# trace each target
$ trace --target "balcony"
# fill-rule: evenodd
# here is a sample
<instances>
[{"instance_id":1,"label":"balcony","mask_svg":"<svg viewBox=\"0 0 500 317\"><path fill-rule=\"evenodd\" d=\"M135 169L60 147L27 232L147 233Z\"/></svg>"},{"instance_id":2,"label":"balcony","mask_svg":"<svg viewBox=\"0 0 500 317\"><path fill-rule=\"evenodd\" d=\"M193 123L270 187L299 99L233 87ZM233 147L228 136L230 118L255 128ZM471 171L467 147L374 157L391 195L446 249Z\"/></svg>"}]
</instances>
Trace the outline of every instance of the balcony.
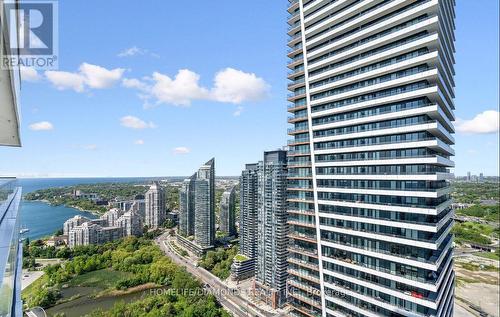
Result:
<instances>
[{"instance_id":1,"label":"balcony","mask_svg":"<svg viewBox=\"0 0 500 317\"><path fill-rule=\"evenodd\" d=\"M304 138L299 138L288 140L287 143L289 146L300 145L309 144L309 140L310 141L308 137ZM307 116L308 115L304 116L307 117ZM309 151L308 152L309 154Z\"/></svg>"},{"instance_id":2,"label":"balcony","mask_svg":"<svg viewBox=\"0 0 500 317\"><path fill-rule=\"evenodd\" d=\"M295 239L309 242L313 243L317 243L317 240L315 235L297 234L291 233L287 236L291 239Z\"/></svg>"},{"instance_id":3,"label":"balcony","mask_svg":"<svg viewBox=\"0 0 500 317\"><path fill-rule=\"evenodd\" d=\"M315 283L319 284L320 282L319 278L320 277L309 274L304 271L300 270L301 271L291 268L290 267L287 271L288 273L308 280Z\"/></svg>"},{"instance_id":4,"label":"balcony","mask_svg":"<svg viewBox=\"0 0 500 317\"><path fill-rule=\"evenodd\" d=\"M298 0L297 0L289 0L288 9L290 11L296 9L297 6L298 8L299 2Z\"/></svg>"},{"instance_id":5,"label":"balcony","mask_svg":"<svg viewBox=\"0 0 500 317\"><path fill-rule=\"evenodd\" d=\"M289 220L286 222L290 225L293 225L298 226L310 228L316 228L316 225L314 223L302 221L293 220ZM311 201L312 203L312 200Z\"/></svg>"},{"instance_id":6,"label":"balcony","mask_svg":"<svg viewBox=\"0 0 500 317\"><path fill-rule=\"evenodd\" d=\"M312 166L310 161L298 161L290 160L288 163L288 167L289 169L292 168L309 167L311 167Z\"/></svg>"},{"instance_id":7,"label":"balcony","mask_svg":"<svg viewBox=\"0 0 500 317\"><path fill-rule=\"evenodd\" d=\"M300 53L302 53L303 46L300 42L299 44L295 45L287 50L287 56L290 57L291 57Z\"/></svg>"},{"instance_id":8,"label":"balcony","mask_svg":"<svg viewBox=\"0 0 500 317\"><path fill-rule=\"evenodd\" d=\"M296 88L301 85L305 83L305 79L303 78L298 79L294 80L289 83L288 84L288 89L291 90Z\"/></svg>"},{"instance_id":9,"label":"balcony","mask_svg":"<svg viewBox=\"0 0 500 317\"><path fill-rule=\"evenodd\" d=\"M0 273L3 277L0 281L0 289L4 291L0 293L0 316L22 316L21 288L22 262L22 245L20 237L20 231L19 210L21 195L21 189L16 187L15 178L0 178Z\"/></svg>"},{"instance_id":10,"label":"balcony","mask_svg":"<svg viewBox=\"0 0 500 317\"><path fill-rule=\"evenodd\" d=\"M309 257L318 258L318 253L316 247L312 248L304 248L294 245L292 245L287 248L287 249L289 252L301 254L309 256Z\"/></svg>"},{"instance_id":11,"label":"balcony","mask_svg":"<svg viewBox=\"0 0 500 317\"><path fill-rule=\"evenodd\" d=\"M298 99L307 97L306 96L306 94L305 89L301 89L301 91L296 92L287 94L287 100L291 102L293 102Z\"/></svg>"},{"instance_id":12,"label":"balcony","mask_svg":"<svg viewBox=\"0 0 500 317\"><path fill-rule=\"evenodd\" d=\"M293 214L297 214L304 215L315 216L315 211L313 210L302 210L294 209L290 209L286 212Z\"/></svg>"},{"instance_id":13,"label":"balcony","mask_svg":"<svg viewBox=\"0 0 500 317\"><path fill-rule=\"evenodd\" d=\"M289 263L291 263L304 267L317 271L319 271L319 268L317 263L312 263L308 261L301 260L291 257L289 257L288 260Z\"/></svg>"},{"instance_id":14,"label":"balcony","mask_svg":"<svg viewBox=\"0 0 500 317\"><path fill-rule=\"evenodd\" d=\"M301 126L293 128L290 128L287 130L289 135L292 135L302 133L306 133L310 130L309 129L307 125L305 126ZM295 154L306 154L306 152L301 153L297 153L299 152L295 150L296 151L290 151L289 150L288 155ZM308 149L307 154L311 152Z\"/></svg>"}]
</instances>

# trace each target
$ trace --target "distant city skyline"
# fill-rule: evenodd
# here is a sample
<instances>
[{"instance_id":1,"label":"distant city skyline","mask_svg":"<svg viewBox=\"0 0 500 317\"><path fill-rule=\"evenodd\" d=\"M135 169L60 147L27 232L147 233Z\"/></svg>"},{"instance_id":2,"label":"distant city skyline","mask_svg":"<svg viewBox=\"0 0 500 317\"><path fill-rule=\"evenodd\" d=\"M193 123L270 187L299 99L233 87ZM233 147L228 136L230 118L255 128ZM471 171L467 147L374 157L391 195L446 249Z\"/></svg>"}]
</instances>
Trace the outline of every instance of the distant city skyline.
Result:
<instances>
[{"instance_id":1,"label":"distant city skyline","mask_svg":"<svg viewBox=\"0 0 500 317\"><path fill-rule=\"evenodd\" d=\"M139 5L114 1L98 2L93 0L59 2L59 18L60 58L58 71L47 72L24 69L20 103L22 148L1 148L0 153L0 174L22 177L125 177L188 176L191 168L206 157L217 156L219 175L238 175L246 162L258 160L261 151L277 149L286 143L286 36L286 1L254 1L252 13L244 8L245 3L232 1L208 2L187 1L172 3L145 1ZM456 1L456 117L455 176L466 175L467 171L488 176L498 176L498 72L498 17L499 5L497 1ZM122 18L115 21L113 29L108 26L108 13L119 7ZM184 91L175 85L184 80L191 84ZM143 21L140 28L128 22L137 19ZM90 4L103 8L96 12L87 9ZM148 37L142 36L146 30L162 30L162 32L148 32ZM230 84L243 81L245 89ZM102 43L97 50L92 43ZM259 12L259 19L255 19L255 12ZM212 34L225 34L217 38Z\"/></svg>"}]
</instances>

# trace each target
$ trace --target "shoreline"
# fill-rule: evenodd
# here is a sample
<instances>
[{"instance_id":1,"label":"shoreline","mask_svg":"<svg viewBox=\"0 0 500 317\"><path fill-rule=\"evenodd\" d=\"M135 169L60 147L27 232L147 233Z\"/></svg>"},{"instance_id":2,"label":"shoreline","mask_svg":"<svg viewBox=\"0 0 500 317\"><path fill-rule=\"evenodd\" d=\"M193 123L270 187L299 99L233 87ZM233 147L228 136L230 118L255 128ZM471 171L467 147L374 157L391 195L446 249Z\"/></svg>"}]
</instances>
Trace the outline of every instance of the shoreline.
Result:
<instances>
[{"instance_id":1,"label":"shoreline","mask_svg":"<svg viewBox=\"0 0 500 317\"><path fill-rule=\"evenodd\" d=\"M27 200L23 198L23 201L32 202L39 202L47 204L54 207L59 206L63 206L67 208L71 208L79 211L80 212L85 212L93 214L95 216L99 217L103 214L96 210L87 210L77 206L73 206L65 204L57 205L56 205L45 199Z\"/></svg>"}]
</instances>

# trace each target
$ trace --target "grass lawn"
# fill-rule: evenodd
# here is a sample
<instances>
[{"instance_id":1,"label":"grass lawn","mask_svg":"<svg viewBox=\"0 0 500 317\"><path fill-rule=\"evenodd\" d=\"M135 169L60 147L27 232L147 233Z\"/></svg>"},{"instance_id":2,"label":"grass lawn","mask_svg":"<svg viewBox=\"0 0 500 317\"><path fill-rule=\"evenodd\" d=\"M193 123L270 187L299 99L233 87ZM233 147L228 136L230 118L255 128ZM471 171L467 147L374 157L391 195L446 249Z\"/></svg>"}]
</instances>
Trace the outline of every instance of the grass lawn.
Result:
<instances>
[{"instance_id":1,"label":"grass lawn","mask_svg":"<svg viewBox=\"0 0 500 317\"><path fill-rule=\"evenodd\" d=\"M94 271L77 276L69 281L69 286L98 287L104 289L110 288L115 286L116 282L122 279L132 277L134 273L125 272L121 272L110 269L105 269Z\"/></svg>"},{"instance_id":2,"label":"grass lawn","mask_svg":"<svg viewBox=\"0 0 500 317\"><path fill-rule=\"evenodd\" d=\"M476 252L478 253L474 253L474 255L485 258L493 260L500 260L500 255L499 253L487 252Z\"/></svg>"},{"instance_id":3,"label":"grass lawn","mask_svg":"<svg viewBox=\"0 0 500 317\"><path fill-rule=\"evenodd\" d=\"M43 275L28 286L22 291L22 297L24 298L28 298L34 296L34 294L38 289L43 288L48 281L48 276L45 274Z\"/></svg>"}]
</instances>

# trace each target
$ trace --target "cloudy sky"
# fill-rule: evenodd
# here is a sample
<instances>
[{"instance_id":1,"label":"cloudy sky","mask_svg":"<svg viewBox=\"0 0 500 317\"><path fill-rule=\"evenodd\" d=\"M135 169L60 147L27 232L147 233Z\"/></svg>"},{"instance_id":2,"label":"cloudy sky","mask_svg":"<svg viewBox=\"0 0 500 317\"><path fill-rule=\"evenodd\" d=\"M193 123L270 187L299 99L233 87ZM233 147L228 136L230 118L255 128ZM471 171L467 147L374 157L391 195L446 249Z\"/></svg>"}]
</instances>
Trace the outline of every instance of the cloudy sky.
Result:
<instances>
[{"instance_id":1,"label":"cloudy sky","mask_svg":"<svg viewBox=\"0 0 500 317\"><path fill-rule=\"evenodd\" d=\"M238 175L244 164L260 160L263 150L279 148L287 142L286 81L286 8L288 1L253 0L250 11L247 1L222 0L218 1L119 1L75 0L59 2L59 69L51 71L23 70L21 111L23 148L0 148L0 174L23 176L145 176L188 175L202 163L215 155L218 175ZM498 2L489 0L470 1L457 0L456 59L456 175L464 175L467 171L498 176L498 105Z\"/></svg>"}]
</instances>

